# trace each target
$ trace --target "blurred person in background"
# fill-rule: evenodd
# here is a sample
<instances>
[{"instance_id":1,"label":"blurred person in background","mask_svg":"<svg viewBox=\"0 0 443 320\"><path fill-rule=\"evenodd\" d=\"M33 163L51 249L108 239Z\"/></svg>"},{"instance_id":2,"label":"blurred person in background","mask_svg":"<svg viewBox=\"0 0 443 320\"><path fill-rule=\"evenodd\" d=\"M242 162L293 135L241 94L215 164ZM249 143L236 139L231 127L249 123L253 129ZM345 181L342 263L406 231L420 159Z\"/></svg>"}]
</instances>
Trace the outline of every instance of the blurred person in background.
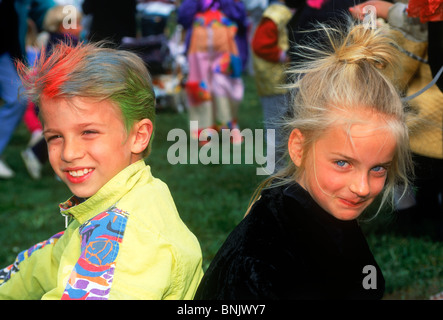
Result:
<instances>
[{"instance_id":1,"label":"blurred person in background","mask_svg":"<svg viewBox=\"0 0 443 320\"><path fill-rule=\"evenodd\" d=\"M387 1L367 1L358 6L350 8L350 12L357 18L363 19L362 8L367 5L372 5L376 10L377 16L387 22L391 28L393 35L401 48L401 53L398 58L403 68L399 78L399 85L404 92L408 106L412 111L408 119L408 124L410 131L410 141L415 167L415 173L414 190L408 193L409 197L399 198L397 202L398 217L401 229L407 233L420 234L426 233L439 241L443 241L443 92L443 0L429 1L410 0L407 4L400 2L393 4ZM432 222L432 229L428 230L426 226L427 221Z\"/></svg>"},{"instance_id":2,"label":"blurred person in background","mask_svg":"<svg viewBox=\"0 0 443 320\"><path fill-rule=\"evenodd\" d=\"M279 129L279 123L288 111L288 89L283 87L286 82L285 70L288 68L290 46L288 38L288 34L287 25L292 17L297 1L291 0L279 0L271 2L264 12L251 43L253 55L254 76L258 94L262 105L265 125L265 129L273 129L275 134L275 139L267 139L268 149L268 163L271 159L275 159L277 170L282 164L282 159L284 154L282 146L283 140L282 134Z\"/></svg>"},{"instance_id":3,"label":"blurred person in background","mask_svg":"<svg viewBox=\"0 0 443 320\"><path fill-rule=\"evenodd\" d=\"M207 143L210 139L211 130L218 130L227 129L231 130L231 140L233 144L239 144L243 142L238 123L237 115L239 106L244 94L244 85L241 76L244 69L247 64L248 53L247 30L247 15L243 2L236 0L184 0L178 10L178 22L187 32L186 38L188 67L189 71L186 86L188 100L190 121L198 121L198 129L191 129L191 139L199 140L200 145Z\"/></svg>"},{"instance_id":4,"label":"blurred person in background","mask_svg":"<svg viewBox=\"0 0 443 320\"><path fill-rule=\"evenodd\" d=\"M261 19L262 15L264 11L268 5L269 0L249 0L244 2L247 12L249 24L248 25L248 40L251 45L254 34L256 29ZM248 63L246 67L247 74L253 75L254 71L252 61L252 52L251 47L249 51Z\"/></svg>"},{"instance_id":5,"label":"blurred person in background","mask_svg":"<svg viewBox=\"0 0 443 320\"><path fill-rule=\"evenodd\" d=\"M48 11L43 28L48 35L46 42L44 54L51 55L52 47L60 42L66 42L75 45L78 43L82 29L82 13L73 6L67 7L64 5L56 5ZM42 133L42 127L37 115L39 109L31 102L29 102L23 119L28 128L31 133L31 138L26 149L20 152L29 174L34 179L40 179L43 166L48 161L48 154L47 145ZM29 61L32 66L33 62Z\"/></svg>"},{"instance_id":6,"label":"blurred person in background","mask_svg":"<svg viewBox=\"0 0 443 320\"><path fill-rule=\"evenodd\" d=\"M137 13L140 25L141 36L144 37L152 35L156 35L168 33L167 32L168 21L171 15L176 9L176 5L174 0L138 0L137 9Z\"/></svg>"},{"instance_id":7,"label":"blurred person in background","mask_svg":"<svg viewBox=\"0 0 443 320\"><path fill-rule=\"evenodd\" d=\"M43 23L48 10L56 4L51 0L2 0L0 3L0 97L3 103L0 109L0 178L13 178L14 172L5 162L1 157L11 138L15 130L22 118L27 105L27 101L19 96L19 90L21 86L21 82L17 74L14 62L17 59L26 61L26 47L25 42L28 26L28 17L33 20L38 30L42 30Z\"/></svg>"}]
</instances>

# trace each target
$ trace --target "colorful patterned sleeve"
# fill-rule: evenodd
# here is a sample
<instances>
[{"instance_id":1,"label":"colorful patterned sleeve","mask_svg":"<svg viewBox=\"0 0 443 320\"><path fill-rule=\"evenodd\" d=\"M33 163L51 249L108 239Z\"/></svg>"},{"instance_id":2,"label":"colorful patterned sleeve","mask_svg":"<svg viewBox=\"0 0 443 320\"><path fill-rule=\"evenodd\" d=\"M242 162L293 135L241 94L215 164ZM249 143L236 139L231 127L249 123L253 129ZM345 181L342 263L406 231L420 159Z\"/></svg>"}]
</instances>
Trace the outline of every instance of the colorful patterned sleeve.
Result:
<instances>
[{"instance_id":1,"label":"colorful patterned sleeve","mask_svg":"<svg viewBox=\"0 0 443 320\"><path fill-rule=\"evenodd\" d=\"M80 227L81 245L81 254L72 272L62 297L62 300L107 300L109 296L116 266L116 260L123 237L126 225L128 214L114 207L113 209L102 213L89 220Z\"/></svg>"},{"instance_id":2,"label":"colorful patterned sleeve","mask_svg":"<svg viewBox=\"0 0 443 320\"><path fill-rule=\"evenodd\" d=\"M32 259L36 261L31 261L31 257L35 256L37 252L45 251L50 252L46 249L51 249L64 233L64 231L56 234L50 238L35 245L30 248L19 253L14 263L5 268L0 270L0 298L17 299L24 299L29 298L28 295L31 296L41 289L41 285L40 284L34 293L33 288L33 282L31 278L37 278L41 275L37 275L33 264L39 264L39 267L46 266L46 262L41 259ZM52 258L49 254L48 256L47 262L51 264ZM49 270L49 267L42 267ZM21 276L17 276L20 272Z\"/></svg>"},{"instance_id":3,"label":"colorful patterned sleeve","mask_svg":"<svg viewBox=\"0 0 443 320\"><path fill-rule=\"evenodd\" d=\"M47 240L41 242L35 245L30 248L19 253L14 263L4 269L0 270L0 286L6 282L16 273L20 270L20 264L31 256L36 251L43 248L48 245L53 244L62 236L64 232L61 232L56 234Z\"/></svg>"}]
</instances>

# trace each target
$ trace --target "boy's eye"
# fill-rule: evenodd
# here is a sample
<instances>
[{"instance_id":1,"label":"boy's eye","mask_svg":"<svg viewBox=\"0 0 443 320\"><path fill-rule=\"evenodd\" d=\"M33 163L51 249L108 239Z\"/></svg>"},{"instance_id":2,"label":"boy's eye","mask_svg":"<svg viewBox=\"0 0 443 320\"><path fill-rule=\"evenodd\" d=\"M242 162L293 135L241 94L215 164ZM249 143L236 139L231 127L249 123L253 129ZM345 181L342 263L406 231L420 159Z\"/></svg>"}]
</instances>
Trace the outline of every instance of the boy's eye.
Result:
<instances>
[{"instance_id":1,"label":"boy's eye","mask_svg":"<svg viewBox=\"0 0 443 320\"><path fill-rule=\"evenodd\" d=\"M62 135L51 135L53 136L46 137L46 142L49 142L62 137L60 136Z\"/></svg>"},{"instance_id":2,"label":"boy's eye","mask_svg":"<svg viewBox=\"0 0 443 320\"><path fill-rule=\"evenodd\" d=\"M81 134L85 135L96 134L97 132L98 131L90 130L86 130Z\"/></svg>"}]
</instances>

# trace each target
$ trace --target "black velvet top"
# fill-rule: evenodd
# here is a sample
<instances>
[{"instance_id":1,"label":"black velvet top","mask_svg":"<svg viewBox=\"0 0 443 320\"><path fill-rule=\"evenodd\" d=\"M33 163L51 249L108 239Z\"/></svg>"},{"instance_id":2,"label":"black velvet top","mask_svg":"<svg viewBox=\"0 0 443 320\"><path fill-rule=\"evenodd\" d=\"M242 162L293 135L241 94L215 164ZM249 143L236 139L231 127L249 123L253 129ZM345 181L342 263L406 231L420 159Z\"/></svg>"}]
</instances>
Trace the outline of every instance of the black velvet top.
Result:
<instances>
[{"instance_id":1,"label":"black velvet top","mask_svg":"<svg viewBox=\"0 0 443 320\"><path fill-rule=\"evenodd\" d=\"M206 272L197 291L195 299L224 299L228 300L239 299L381 299L385 288L383 275L372 254L356 220L344 221L337 219L325 211L315 203L307 191L297 184L283 186L263 190L261 197L253 206L250 212L233 231L222 246ZM369 270L364 269L368 265Z\"/></svg>"}]
</instances>

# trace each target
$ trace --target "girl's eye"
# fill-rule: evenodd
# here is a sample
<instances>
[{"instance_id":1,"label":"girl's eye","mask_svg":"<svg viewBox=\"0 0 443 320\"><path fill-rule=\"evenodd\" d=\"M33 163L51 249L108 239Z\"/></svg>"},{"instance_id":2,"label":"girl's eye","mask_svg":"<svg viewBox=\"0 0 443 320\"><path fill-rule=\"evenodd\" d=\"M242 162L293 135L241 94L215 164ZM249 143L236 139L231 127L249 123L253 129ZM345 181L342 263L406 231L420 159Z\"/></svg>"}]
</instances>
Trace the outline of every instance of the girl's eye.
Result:
<instances>
[{"instance_id":1,"label":"girl's eye","mask_svg":"<svg viewBox=\"0 0 443 320\"><path fill-rule=\"evenodd\" d=\"M378 173L385 173L387 170L388 169L382 166L377 166L373 168L372 167L372 171Z\"/></svg>"},{"instance_id":2,"label":"girl's eye","mask_svg":"<svg viewBox=\"0 0 443 320\"><path fill-rule=\"evenodd\" d=\"M348 164L348 162L347 161L339 160L334 162L336 163L335 164L340 167L343 168L347 166Z\"/></svg>"}]
</instances>

